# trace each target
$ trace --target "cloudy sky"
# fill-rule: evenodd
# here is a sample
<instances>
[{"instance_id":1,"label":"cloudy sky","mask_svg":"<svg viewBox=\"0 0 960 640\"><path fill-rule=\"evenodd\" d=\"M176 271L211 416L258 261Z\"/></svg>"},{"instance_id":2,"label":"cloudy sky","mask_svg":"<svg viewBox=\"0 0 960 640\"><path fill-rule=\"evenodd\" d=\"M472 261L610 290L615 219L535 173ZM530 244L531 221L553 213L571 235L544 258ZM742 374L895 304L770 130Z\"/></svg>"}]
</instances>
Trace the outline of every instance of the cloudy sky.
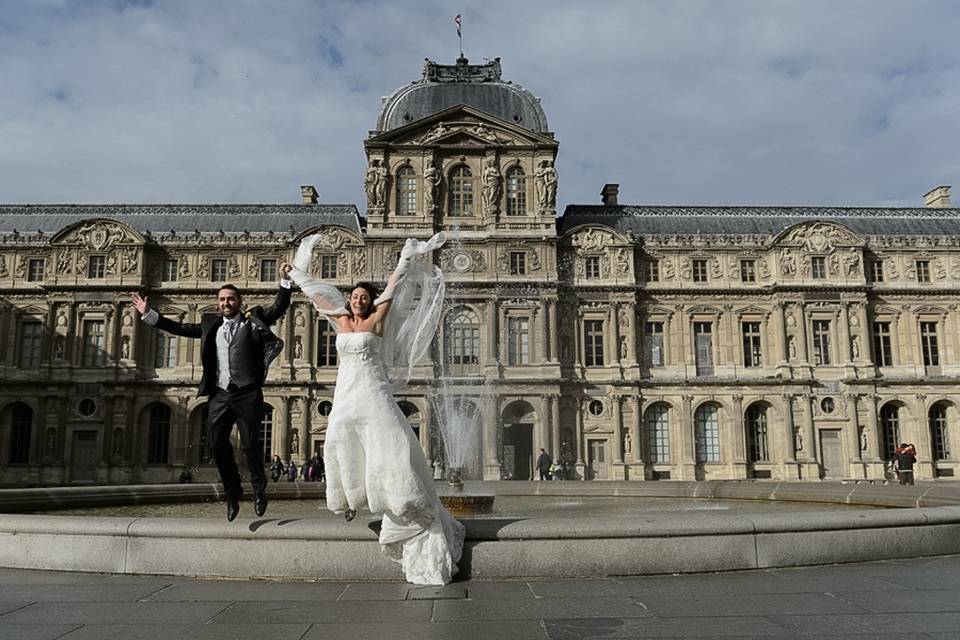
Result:
<instances>
[{"instance_id":1,"label":"cloudy sky","mask_svg":"<svg viewBox=\"0 0 960 640\"><path fill-rule=\"evenodd\" d=\"M500 56L505 77L538 95L560 145L558 204L597 203L604 182L621 183L621 202L636 204L688 204L917 206L931 187L960 182L960 3L950 0L695 0L414 2L410 1L232 0L0 0L0 203L297 203L300 184L316 184L324 203L363 203L364 139L376 123L381 97L420 77L424 57L451 64L459 53L453 16L463 14L465 54L474 62Z\"/></svg>"}]
</instances>

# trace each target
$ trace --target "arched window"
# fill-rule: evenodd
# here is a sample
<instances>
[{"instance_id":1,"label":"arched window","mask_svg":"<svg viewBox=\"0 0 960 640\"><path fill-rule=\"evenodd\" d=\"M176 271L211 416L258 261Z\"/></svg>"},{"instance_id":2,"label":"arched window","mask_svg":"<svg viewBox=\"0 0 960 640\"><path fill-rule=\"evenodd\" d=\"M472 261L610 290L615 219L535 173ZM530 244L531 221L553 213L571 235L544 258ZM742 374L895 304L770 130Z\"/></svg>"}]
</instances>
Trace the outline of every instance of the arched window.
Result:
<instances>
[{"instance_id":1,"label":"arched window","mask_svg":"<svg viewBox=\"0 0 960 640\"><path fill-rule=\"evenodd\" d=\"M649 444L649 459L651 463L666 463L670 461L669 425L668 414L668 406L660 404L650 408L647 413L646 428L648 436L647 440Z\"/></svg>"},{"instance_id":2,"label":"arched window","mask_svg":"<svg viewBox=\"0 0 960 640\"><path fill-rule=\"evenodd\" d=\"M30 446L32 427L33 411L28 405L21 403L14 403L9 410L10 441L8 459L10 464L24 464L29 462Z\"/></svg>"},{"instance_id":3,"label":"arched window","mask_svg":"<svg viewBox=\"0 0 960 640\"><path fill-rule=\"evenodd\" d=\"M272 439L274 419L274 413L272 405L266 404L263 405L263 415L261 437L263 448L265 462L270 462L272 459Z\"/></svg>"},{"instance_id":4,"label":"arched window","mask_svg":"<svg viewBox=\"0 0 960 640\"><path fill-rule=\"evenodd\" d=\"M507 215L525 215L527 207L526 196L526 178L523 171L518 165L508 170L506 176L506 189Z\"/></svg>"},{"instance_id":5,"label":"arched window","mask_svg":"<svg viewBox=\"0 0 960 640\"><path fill-rule=\"evenodd\" d=\"M947 414L946 407L939 403L932 406L929 413L929 426L931 434L932 452L932 458L935 460L943 460L950 459L950 452L947 422Z\"/></svg>"},{"instance_id":6,"label":"arched window","mask_svg":"<svg viewBox=\"0 0 960 640\"><path fill-rule=\"evenodd\" d=\"M754 462L769 461L769 450L767 424L767 410L763 405L755 404L748 408L746 415L749 454L749 461Z\"/></svg>"},{"instance_id":7,"label":"arched window","mask_svg":"<svg viewBox=\"0 0 960 640\"><path fill-rule=\"evenodd\" d=\"M478 364L480 351L480 324L477 315L470 309L463 308L450 313L447 324L447 360L450 365Z\"/></svg>"},{"instance_id":8,"label":"arched window","mask_svg":"<svg viewBox=\"0 0 960 640\"><path fill-rule=\"evenodd\" d=\"M415 215L417 204L417 180L414 170L408 166L403 166L397 173L396 183L397 187L397 199L396 210L398 215Z\"/></svg>"},{"instance_id":9,"label":"arched window","mask_svg":"<svg viewBox=\"0 0 960 640\"><path fill-rule=\"evenodd\" d=\"M899 410L897 406L891 404L887 404L881 409L880 416L884 460L891 460L900 441L899 424Z\"/></svg>"},{"instance_id":10,"label":"arched window","mask_svg":"<svg viewBox=\"0 0 960 640\"><path fill-rule=\"evenodd\" d=\"M712 405L702 405L695 414L695 435L696 461L701 463L706 462L720 462L720 445L719 436L718 413L716 406Z\"/></svg>"},{"instance_id":11,"label":"arched window","mask_svg":"<svg viewBox=\"0 0 960 640\"><path fill-rule=\"evenodd\" d=\"M155 403L150 406L149 413L147 464L168 464L169 458L171 415L171 410L167 405L160 403Z\"/></svg>"},{"instance_id":12,"label":"arched window","mask_svg":"<svg viewBox=\"0 0 960 640\"><path fill-rule=\"evenodd\" d=\"M454 169L450 176L449 187L449 214L452 216L473 216L473 211L474 200L473 193L473 178L470 169L464 165L460 165Z\"/></svg>"}]
</instances>

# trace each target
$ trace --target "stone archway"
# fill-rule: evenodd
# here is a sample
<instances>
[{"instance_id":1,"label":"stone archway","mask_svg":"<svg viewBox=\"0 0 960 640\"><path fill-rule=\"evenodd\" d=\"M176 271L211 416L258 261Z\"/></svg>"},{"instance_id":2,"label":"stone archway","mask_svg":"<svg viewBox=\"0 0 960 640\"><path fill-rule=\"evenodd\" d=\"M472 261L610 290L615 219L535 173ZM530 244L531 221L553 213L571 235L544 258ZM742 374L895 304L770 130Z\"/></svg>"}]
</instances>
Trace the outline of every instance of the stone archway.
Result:
<instances>
[{"instance_id":1,"label":"stone archway","mask_svg":"<svg viewBox=\"0 0 960 640\"><path fill-rule=\"evenodd\" d=\"M503 453L503 479L522 480L530 480L534 479L536 457L539 452L534 450L534 430L539 420L539 416L531 404L524 400L516 400L506 405L501 412Z\"/></svg>"}]
</instances>

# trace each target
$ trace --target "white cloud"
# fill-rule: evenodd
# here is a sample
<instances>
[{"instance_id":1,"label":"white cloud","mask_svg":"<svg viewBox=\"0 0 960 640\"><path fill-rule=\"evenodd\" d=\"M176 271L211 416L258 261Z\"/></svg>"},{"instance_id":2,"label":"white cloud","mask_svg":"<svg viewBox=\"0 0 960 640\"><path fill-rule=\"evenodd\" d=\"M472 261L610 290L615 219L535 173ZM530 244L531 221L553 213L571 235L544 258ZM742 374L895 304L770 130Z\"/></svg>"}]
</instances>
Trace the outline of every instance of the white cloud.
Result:
<instances>
[{"instance_id":1,"label":"white cloud","mask_svg":"<svg viewBox=\"0 0 960 640\"><path fill-rule=\"evenodd\" d=\"M450 64L458 53L453 14L463 13L465 52L474 61L499 55L506 77L538 94L560 145L560 203L597 202L604 182L621 182L621 201L635 203L916 205L927 188L960 180L956 143L960 139L958 49L951 35L960 31L960 7L948 0L901 2L895 0L686 2L489 2L462 10L442 2L192 2L63 2L0 4L0 77L4 77L4 99L0 101L0 202L296 202L299 184L316 184L324 202L362 202L363 140L376 123L381 97L419 76L424 56Z\"/></svg>"}]
</instances>

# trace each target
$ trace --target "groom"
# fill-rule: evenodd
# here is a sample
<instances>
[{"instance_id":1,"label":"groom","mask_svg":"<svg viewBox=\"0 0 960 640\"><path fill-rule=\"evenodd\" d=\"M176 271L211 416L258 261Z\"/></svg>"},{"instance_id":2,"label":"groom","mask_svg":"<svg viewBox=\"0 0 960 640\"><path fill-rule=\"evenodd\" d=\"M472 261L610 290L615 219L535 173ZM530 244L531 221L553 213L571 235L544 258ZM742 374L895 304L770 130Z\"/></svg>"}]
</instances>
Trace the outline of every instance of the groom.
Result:
<instances>
[{"instance_id":1,"label":"groom","mask_svg":"<svg viewBox=\"0 0 960 640\"><path fill-rule=\"evenodd\" d=\"M207 434L223 485L227 506L227 520L233 522L239 511L239 500L243 493L240 476L230 440L233 424L237 425L250 472L254 496L254 510L258 516L263 516L267 506L263 445L261 438L264 404L262 388L270 361L278 354L284 344L268 328L286 313L290 303L292 282L289 278L290 265L284 264L281 268L282 277L276 299L269 308L255 307L241 314L242 296L235 286L226 284L219 288L217 302L219 314L203 314L200 324L184 324L164 317L148 306L147 298L134 293L133 304L145 322L171 334L201 340L202 375L198 396L209 395Z\"/></svg>"}]
</instances>

